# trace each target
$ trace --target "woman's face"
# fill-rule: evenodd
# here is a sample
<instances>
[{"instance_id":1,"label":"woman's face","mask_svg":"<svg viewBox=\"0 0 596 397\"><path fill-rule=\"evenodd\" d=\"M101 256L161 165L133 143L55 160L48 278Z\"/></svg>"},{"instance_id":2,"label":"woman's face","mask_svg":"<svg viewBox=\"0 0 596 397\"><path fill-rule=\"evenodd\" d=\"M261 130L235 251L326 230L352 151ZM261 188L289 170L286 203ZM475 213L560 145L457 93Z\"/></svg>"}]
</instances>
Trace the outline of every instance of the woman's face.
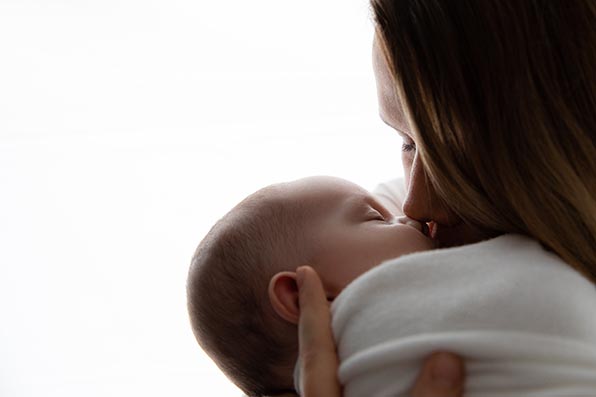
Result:
<instances>
[{"instance_id":1,"label":"woman's face","mask_svg":"<svg viewBox=\"0 0 596 397\"><path fill-rule=\"evenodd\" d=\"M438 241L439 246L445 247L466 244L476 242L482 239L481 235L465 224L439 200L432 188L426 181L426 176L416 148L416 137L410 127L401 102L397 95L393 78L383 52L379 38L375 35L373 46L373 66L376 78L380 117L388 125L393 128L402 136L403 142L401 153L407 193L402 208L404 214L419 221L428 223L431 237Z\"/></svg>"}]
</instances>

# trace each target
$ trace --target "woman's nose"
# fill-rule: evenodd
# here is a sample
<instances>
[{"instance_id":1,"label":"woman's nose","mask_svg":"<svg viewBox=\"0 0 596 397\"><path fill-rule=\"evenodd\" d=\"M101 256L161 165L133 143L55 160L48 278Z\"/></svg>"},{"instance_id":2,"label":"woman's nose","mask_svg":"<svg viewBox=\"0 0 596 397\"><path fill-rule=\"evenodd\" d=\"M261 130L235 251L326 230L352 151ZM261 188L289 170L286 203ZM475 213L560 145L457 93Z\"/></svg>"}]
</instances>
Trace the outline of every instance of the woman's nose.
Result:
<instances>
[{"instance_id":1,"label":"woman's nose","mask_svg":"<svg viewBox=\"0 0 596 397\"><path fill-rule=\"evenodd\" d=\"M406 176L407 193L402 206L402 210L405 215L421 222L427 222L434 221L440 223L446 223L448 215L444 206L438 198L432 186L428 181L427 177L421 162L416 154L409 170L409 175Z\"/></svg>"}]
</instances>

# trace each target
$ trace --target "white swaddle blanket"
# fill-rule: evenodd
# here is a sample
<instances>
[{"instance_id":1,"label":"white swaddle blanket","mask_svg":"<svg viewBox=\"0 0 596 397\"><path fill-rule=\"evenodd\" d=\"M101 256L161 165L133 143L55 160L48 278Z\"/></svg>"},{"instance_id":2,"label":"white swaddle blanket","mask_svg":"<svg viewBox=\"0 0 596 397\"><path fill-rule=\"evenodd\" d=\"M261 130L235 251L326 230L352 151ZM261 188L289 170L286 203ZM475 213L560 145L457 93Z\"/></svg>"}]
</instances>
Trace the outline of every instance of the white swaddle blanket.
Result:
<instances>
[{"instance_id":1,"label":"white swaddle blanket","mask_svg":"<svg viewBox=\"0 0 596 397\"><path fill-rule=\"evenodd\" d=\"M433 351L445 350L457 353L465 359L467 376L464 395L476 397L596 396L596 286L531 239L517 235L505 235L500 237L475 244L414 254L388 261L359 277L337 297L332 307L332 324L340 359L339 378L344 388L344 397L407 396L424 359Z\"/></svg>"}]
</instances>

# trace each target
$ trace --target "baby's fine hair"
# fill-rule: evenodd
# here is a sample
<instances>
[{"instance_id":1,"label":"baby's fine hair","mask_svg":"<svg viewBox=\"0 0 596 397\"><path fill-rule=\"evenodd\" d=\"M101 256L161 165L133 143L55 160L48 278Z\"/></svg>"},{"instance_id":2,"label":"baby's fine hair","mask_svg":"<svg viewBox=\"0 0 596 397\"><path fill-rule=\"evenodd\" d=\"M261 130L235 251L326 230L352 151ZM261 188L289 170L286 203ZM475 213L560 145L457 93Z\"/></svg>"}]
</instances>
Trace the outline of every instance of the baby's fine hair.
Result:
<instances>
[{"instance_id":1,"label":"baby's fine hair","mask_svg":"<svg viewBox=\"0 0 596 397\"><path fill-rule=\"evenodd\" d=\"M292 202L275 194L276 190L283 189L282 185L274 185L261 190L247 198L216 223L199 245L192 259L187 280L187 300L192 329L199 344L225 374L248 396L269 396L293 390L292 370L297 356L297 327L280 319L274 312L268 298L268 284L272 276L279 271L293 270L306 259L295 243L305 237L303 224L308 215L301 208L300 203Z\"/></svg>"}]
</instances>

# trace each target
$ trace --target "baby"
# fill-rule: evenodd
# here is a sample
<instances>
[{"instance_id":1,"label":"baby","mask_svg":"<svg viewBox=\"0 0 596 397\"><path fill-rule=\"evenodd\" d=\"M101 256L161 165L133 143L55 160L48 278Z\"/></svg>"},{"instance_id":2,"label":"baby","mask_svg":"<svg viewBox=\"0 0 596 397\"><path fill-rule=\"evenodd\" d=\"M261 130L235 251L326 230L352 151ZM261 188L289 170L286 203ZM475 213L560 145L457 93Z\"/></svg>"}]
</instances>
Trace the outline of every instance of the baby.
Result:
<instances>
[{"instance_id":1,"label":"baby","mask_svg":"<svg viewBox=\"0 0 596 397\"><path fill-rule=\"evenodd\" d=\"M534 240L514 233L459 247L436 250L421 224L402 225L364 189L343 180L326 177L316 177L264 188L243 201L214 226L198 248L191 265L188 282L188 303L192 326L198 342L224 372L249 396L273 395L298 391L302 376L297 358L298 293L294 270L301 265L310 265L318 272L331 305L332 327L339 360L338 376L345 397L406 396L425 357L435 350L451 351L463 357L466 364L465 394L469 397L555 396L596 397L596 289L592 283Z\"/></svg>"},{"instance_id":2,"label":"baby","mask_svg":"<svg viewBox=\"0 0 596 397\"><path fill-rule=\"evenodd\" d=\"M430 250L435 246L420 223L412 221L402 224L366 190L345 180L329 177L311 177L296 181L267 187L251 195L234 208L213 227L198 247L190 267L187 287L189 312L193 331L200 345L231 380L249 396L273 395L294 391L293 373L298 354L297 325L299 316L298 293L294 270L301 265L310 265L318 272L329 300L333 300L355 278L384 261L414 252Z\"/></svg>"}]
</instances>

